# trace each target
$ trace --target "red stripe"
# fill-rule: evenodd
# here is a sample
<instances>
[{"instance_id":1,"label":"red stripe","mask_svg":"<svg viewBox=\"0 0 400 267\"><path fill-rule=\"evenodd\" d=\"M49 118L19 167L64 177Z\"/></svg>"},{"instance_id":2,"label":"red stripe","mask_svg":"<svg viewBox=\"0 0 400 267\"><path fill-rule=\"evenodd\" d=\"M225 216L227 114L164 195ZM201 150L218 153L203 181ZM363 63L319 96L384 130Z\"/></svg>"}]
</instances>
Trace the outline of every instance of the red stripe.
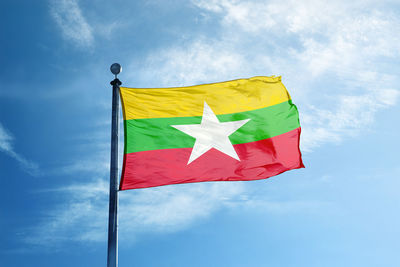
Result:
<instances>
[{"instance_id":1,"label":"red stripe","mask_svg":"<svg viewBox=\"0 0 400 267\"><path fill-rule=\"evenodd\" d=\"M214 181L231 181L264 179L279 174L288 170L304 167L301 157L301 153L299 149L299 140L301 128L298 128L284 134L260 141L235 145L233 145L241 161L238 161L223 153L215 149L211 149L188 165L187 163L193 148L154 150L131 153L124 156L124 163L120 188L122 190L151 187L171 184Z\"/></svg>"}]
</instances>

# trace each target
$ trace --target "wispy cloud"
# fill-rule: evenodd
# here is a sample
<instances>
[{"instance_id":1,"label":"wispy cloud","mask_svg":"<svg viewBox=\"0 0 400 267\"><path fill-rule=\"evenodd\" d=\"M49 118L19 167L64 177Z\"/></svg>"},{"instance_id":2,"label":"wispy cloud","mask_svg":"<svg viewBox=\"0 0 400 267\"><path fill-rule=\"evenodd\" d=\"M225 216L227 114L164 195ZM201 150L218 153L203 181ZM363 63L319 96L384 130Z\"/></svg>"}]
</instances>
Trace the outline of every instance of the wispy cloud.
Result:
<instances>
[{"instance_id":1,"label":"wispy cloud","mask_svg":"<svg viewBox=\"0 0 400 267\"><path fill-rule=\"evenodd\" d=\"M159 78L154 86L160 86L160 82L162 86L185 85L201 81L212 80L216 80L222 76L229 76L236 71L242 68L246 63L244 58L240 53L236 53L229 48L229 44L218 42L208 42L201 39L195 41L188 46L182 47L174 47L156 52L148 57L147 63L150 68L154 68L154 73L146 69L141 73L141 80L151 81L155 75ZM128 80L131 78L128 76Z\"/></svg>"},{"instance_id":2,"label":"wispy cloud","mask_svg":"<svg viewBox=\"0 0 400 267\"><path fill-rule=\"evenodd\" d=\"M184 85L225 80L241 77L260 75L282 75L284 83L289 89L295 101L299 105L303 130L302 145L304 150L310 150L326 142L338 142L347 136L353 136L369 125L373 123L376 112L394 105L397 101L399 94L398 85L400 81L397 74L399 67L396 63L400 58L400 41L397 33L400 29L400 17L382 4L378 9L374 3L367 1L287 1L283 3L279 1L244 1L222 0L207 1L195 0L194 5L220 19L219 37L200 36L189 42L180 43L172 47L158 51L148 57L145 67L137 77L128 78L146 83L150 86L163 86ZM151 85L154 75L158 77L157 84Z\"/></svg>"},{"instance_id":3,"label":"wispy cloud","mask_svg":"<svg viewBox=\"0 0 400 267\"><path fill-rule=\"evenodd\" d=\"M43 222L32 229L28 229L30 234L23 238L28 243L34 245L39 245L53 247L62 246L63 242L72 241L86 241L103 240L105 236L105 232L107 219L107 185L105 181L101 180L96 180L95 182L78 185L73 185L61 188L43 191L39 193L52 194L50 193L64 194L66 197L66 201L58 206L53 210L45 214Z\"/></svg>"},{"instance_id":4,"label":"wispy cloud","mask_svg":"<svg viewBox=\"0 0 400 267\"><path fill-rule=\"evenodd\" d=\"M82 12L77 0L52 0L51 3L50 13L57 24L60 28L65 39L69 40L73 42L77 45L81 47L89 47L93 45L94 41L93 29L87 21Z\"/></svg>"},{"instance_id":5,"label":"wispy cloud","mask_svg":"<svg viewBox=\"0 0 400 267\"><path fill-rule=\"evenodd\" d=\"M168 232L173 232L187 227L199 219L205 218L214 212L229 204L231 200L243 192L243 187L241 183L204 183L199 184L171 186L123 192L119 192L120 198L120 240L125 241L132 241L138 233L151 231ZM48 213L42 224L32 230L32 234L25 238L26 242L35 245L54 246L66 241L104 241L106 236L108 209L108 194L109 186L107 181L100 179L90 183L78 184L53 190L46 190L47 194L55 193L64 195L68 199L67 203L61 204L52 211Z\"/></svg>"},{"instance_id":6,"label":"wispy cloud","mask_svg":"<svg viewBox=\"0 0 400 267\"><path fill-rule=\"evenodd\" d=\"M39 173L39 168L37 164L25 158L14 150L13 145L14 138L9 131L7 131L0 123L0 151L1 151L7 154L18 162L25 171L34 176L38 175Z\"/></svg>"},{"instance_id":7,"label":"wispy cloud","mask_svg":"<svg viewBox=\"0 0 400 267\"><path fill-rule=\"evenodd\" d=\"M335 108L333 111L309 105L302 116L303 130L304 137L302 145L305 150L308 151L325 143L332 142L341 142L345 136L356 136L360 131L366 128L374 122L374 115L379 110L391 106L396 102L399 95L399 91L388 89L384 89L375 91L361 95L339 95L335 101Z\"/></svg>"}]
</instances>

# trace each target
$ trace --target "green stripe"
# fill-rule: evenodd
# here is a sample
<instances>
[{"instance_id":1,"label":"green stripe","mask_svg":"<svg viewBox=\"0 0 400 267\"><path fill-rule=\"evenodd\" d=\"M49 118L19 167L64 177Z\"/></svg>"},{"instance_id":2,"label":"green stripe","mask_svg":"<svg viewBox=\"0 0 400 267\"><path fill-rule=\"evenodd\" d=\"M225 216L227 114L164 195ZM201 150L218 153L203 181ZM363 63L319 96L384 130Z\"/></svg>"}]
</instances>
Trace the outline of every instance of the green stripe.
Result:
<instances>
[{"instance_id":1,"label":"green stripe","mask_svg":"<svg viewBox=\"0 0 400 267\"><path fill-rule=\"evenodd\" d=\"M193 124L199 124L201 121L201 116L195 117L156 118L150 119L138 119L128 120L124 122L125 128L125 153L131 153L140 151L164 149L177 148L186 148L193 147L195 140L196 139L170 126L172 125ZM217 115L218 119L222 122L242 120L250 118L248 122L229 137L233 144L239 144L262 140L282 134L300 127L297 108L290 100L286 102L260 109L237 113L229 114Z\"/></svg>"}]
</instances>

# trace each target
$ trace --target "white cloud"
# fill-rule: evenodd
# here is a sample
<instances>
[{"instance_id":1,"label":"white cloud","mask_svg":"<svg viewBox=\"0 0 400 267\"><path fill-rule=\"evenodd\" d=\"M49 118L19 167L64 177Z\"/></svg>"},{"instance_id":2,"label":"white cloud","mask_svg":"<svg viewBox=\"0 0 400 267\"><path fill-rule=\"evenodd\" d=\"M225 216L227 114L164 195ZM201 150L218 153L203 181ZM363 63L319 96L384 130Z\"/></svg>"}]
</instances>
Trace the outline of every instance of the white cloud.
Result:
<instances>
[{"instance_id":1,"label":"white cloud","mask_svg":"<svg viewBox=\"0 0 400 267\"><path fill-rule=\"evenodd\" d=\"M60 28L65 39L70 40L79 46L84 47L88 47L92 45L94 41L93 30L83 15L80 7L77 0L53 0L51 3L51 7L50 12L53 18L57 24Z\"/></svg>"},{"instance_id":2,"label":"white cloud","mask_svg":"<svg viewBox=\"0 0 400 267\"><path fill-rule=\"evenodd\" d=\"M373 123L376 112L396 104L399 94L398 85L400 81L397 74L399 67L396 63L400 57L400 38L397 33L400 29L400 17L382 5L378 7L371 1L285 1L252 1L218 0L209 1L195 0L194 4L203 11L210 12L220 19L221 24L218 38L202 36L194 39L190 42L180 43L173 47L154 52L148 58L144 68L138 77L128 79L146 83L151 86L175 86L218 81L260 75L281 75L295 102L299 105L303 130L302 145L305 150L310 150L326 142L340 142L345 136L353 136ZM157 84L152 84L155 79L151 77L157 77Z\"/></svg>"},{"instance_id":3,"label":"white cloud","mask_svg":"<svg viewBox=\"0 0 400 267\"><path fill-rule=\"evenodd\" d=\"M64 174L85 173L103 173L107 172L108 169L109 171L109 164L107 161L108 158L105 155L110 151L106 150L105 150L101 152L100 153L105 156L100 157L101 156L95 156L89 159L80 159L77 161L70 164L57 169L56 172L60 174Z\"/></svg>"},{"instance_id":4,"label":"white cloud","mask_svg":"<svg viewBox=\"0 0 400 267\"><path fill-rule=\"evenodd\" d=\"M10 134L6 131L4 127L0 124L0 149L4 151L12 151L12 147L11 143L13 139Z\"/></svg>"},{"instance_id":5,"label":"white cloud","mask_svg":"<svg viewBox=\"0 0 400 267\"><path fill-rule=\"evenodd\" d=\"M340 3L332 1L328 2L322 1L275 1L247 1L225 0L215 0L211 1L203 0L194 0L193 3L200 8L219 14L222 17L221 22L227 26L239 27L246 31L253 32L271 30L275 33L282 32L282 33L299 32L303 31L308 32L314 32L321 26L321 22L325 22L332 23L331 16L326 16L327 13L336 15L340 14L343 9Z\"/></svg>"},{"instance_id":6,"label":"white cloud","mask_svg":"<svg viewBox=\"0 0 400 267\"><path fill-rule=\"evenodd\" d=\"M199 184L167 186L142 190L120 191L119 218L120 239L124 241L132 241L138 233L145 231L173 232L187 227L200 219L208 217L212 213L229 204L231 200L241 194L243 190L242 182L236 182L231 183L203 183ZM48 190L44 193L49 194L53 193L62 194L69 200L66 204L61 204L49 213L40 225L33 229L33 233L26 237L24 241L35 245L54 246L66 241L106 241L108 216L108 196L109 184L104 180L97 180L91 183L75 185L54 190Z\"/></svg>"},{"instance_id":7,"label":"white cloud","mask_svg":"<svg viewBox=\"0 0 400 267\"><path fill-rule=\"evenodd\" d=\"M203 41L195 41L188 46L182 47L174 47L157 52L149 56L146 63L150 67L140 74L142 80L152 81L157 76L157 86L162 86L185 85L206 80L217 80L221 75L225 76L230 75L237 70L241 68L245 63L242 55L233 52L229 49L229 45L218 43L207 43ZM128 84L130 79L134 80L137 78L128 77Z\"/></svg>"},{"instance_id":8,"label":"white cloud","mask_svg":"<svg viewBox=\"0 0 400 267\"><path fill-rule=\"evenodd\" d=\"M399 91L391 89L382 89L360 95L340 95L335 101L336 107L331 111L326 109L318 108L314 106L309 106L302 116L302 129L303 133L302 144L302 149L308 151L325 143L332 142L340 142L344 137L357 135L359 131L366 128L374 122L374 116L377 111L383 108L394 105L399 95Z\"/></svg>"},{"instance_id":9,"label":"white cloud","mask_svg":"<svg viewBox=\"0 0 400 267\"><path fill-rule=\"evenodd\" d=\"M15 152L15 151L12 144L14 140L13 136L0 124L0 151L2 151L7 154L11 157L15 159L22 167L25 171L34 176L38 175L39 173L39 168L37 164L33 162L28 160L21 155Z\"/></svg>"}]
</instances>

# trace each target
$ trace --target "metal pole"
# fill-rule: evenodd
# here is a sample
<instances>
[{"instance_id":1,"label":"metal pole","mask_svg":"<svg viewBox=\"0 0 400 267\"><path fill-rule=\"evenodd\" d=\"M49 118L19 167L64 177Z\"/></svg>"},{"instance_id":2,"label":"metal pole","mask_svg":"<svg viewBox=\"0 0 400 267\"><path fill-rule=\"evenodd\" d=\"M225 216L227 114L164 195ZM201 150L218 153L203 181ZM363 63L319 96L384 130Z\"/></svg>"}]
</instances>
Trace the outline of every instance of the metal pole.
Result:
<instances>
[{"instance_id":1,"label":"metal pole","mask_svg":"<svg viewBox=\"0 0 400 267\"><path fill-rule=\"evenodd\" d=\"M109 208L109 218L108 241L108 246L107 267L118 267L118 219L117 215L118 203L118 146L119 124L119 87L122 83L118 80L117 75L121 70L121 66L117 63L113 63L110 68L111 72L115 75L115 79L109 83L113 86L112 101L112 118L111 141L111 151L110 174L110 185Z\"/></svg>"}]
</instances>

